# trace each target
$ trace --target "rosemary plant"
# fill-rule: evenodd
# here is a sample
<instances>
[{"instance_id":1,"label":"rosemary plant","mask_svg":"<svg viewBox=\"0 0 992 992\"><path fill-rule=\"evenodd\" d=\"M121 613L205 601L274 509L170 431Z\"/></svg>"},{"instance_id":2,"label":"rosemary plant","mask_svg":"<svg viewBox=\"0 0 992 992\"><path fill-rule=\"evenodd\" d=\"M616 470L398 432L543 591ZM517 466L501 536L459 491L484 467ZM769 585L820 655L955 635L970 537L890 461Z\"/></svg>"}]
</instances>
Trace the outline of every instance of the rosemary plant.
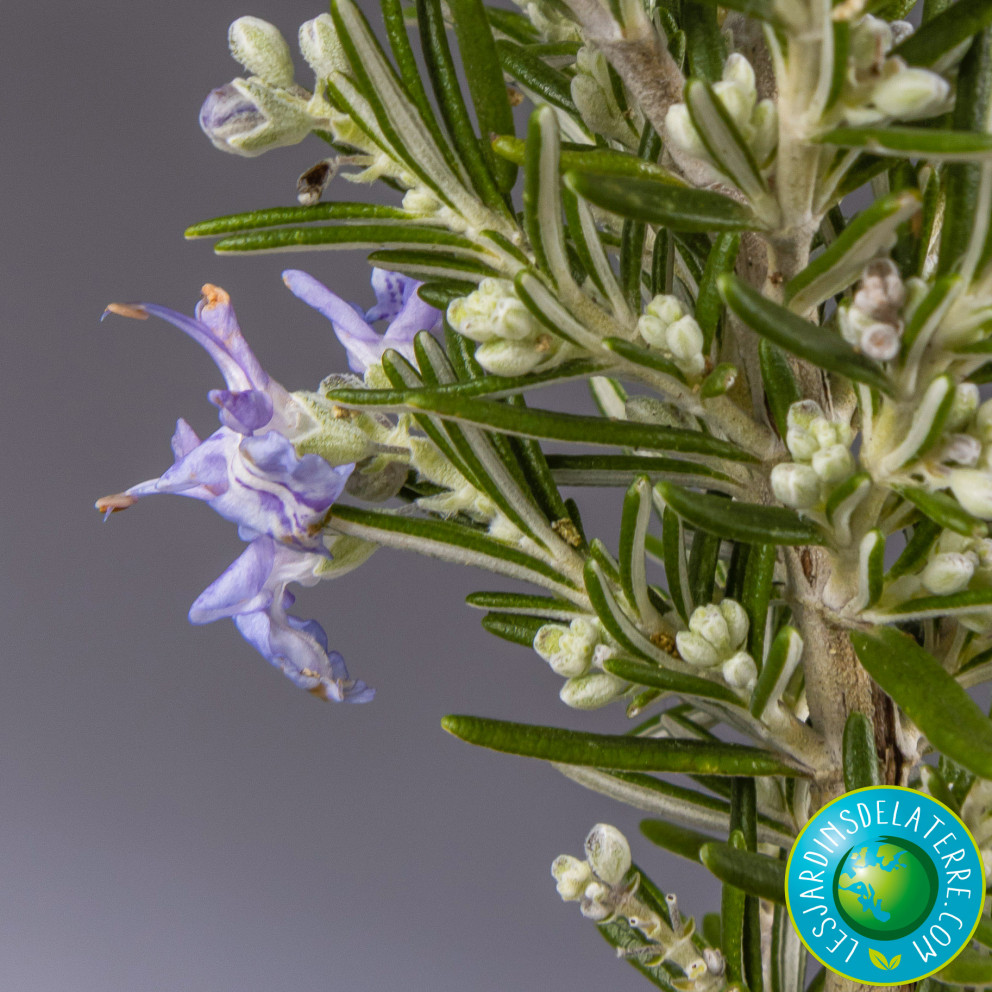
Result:
<instances>
[{"instance_id":1,"label":"rosemary plant","mask_svg":"<svg viewBox=\"0 0 992 992\"><path fill-rule=\"evenodd\" d=\"M615 736L449 715L443 728L469 743L548 761L574 782L645 811L642 862L664 867L647 842L698 862L724 882L721 908L696 927L632 860L628 840L607 824L592 828L583 859L561 855L552 868L559 889L651 984L679 992L802 992L807 958L783 907L785 856L809 816L846 790L878 783L905 785L934 796L962 816L989 862L992 849L992 725L968 692L992 677L992 404L978 388L992 377L992 4L978 0L529 0L519 12L473 0L381 0L387 51L353 0L332 0L331 9L300 28L300 48L315 77L309 90L297 84L287 43L271 24L247 16L231 25L230 48L248 74L211 93L200 114L204 131L221 150L249 156L316 135L326 155L299 178L299 203L208 220L187 230L225 253L371 248L377 306L363 312L300 270L285 273L290 290L329 318L350 362L310 391L290 393L263 372L240 334L227 293L209 285L194 318L148 304L113 305L118 314L164 317L201 342L219 366L227 387L211 393L223 426L203 441L182 420L172 441L177 461L162 476L98 503L108 513L156 491L196 496L239 525L247 550L193 605L194 623L231 616L247 640L298 684L327 700L368 701L373 690L351 678L318 623L291 617L289 585L339 576L382 546L487 569L531 588L469 595L489 633L532 650L562 677L561 701L576 709L622 705ZM927 983L992 987L991 927L986 920L964 954ZM572 491L605 486L623 502L619 534L587 535ZM586 415L556 411L540 399L542 385L585 379L595 404ZM366 203L338 201L327 192L346 179L383 189Z\"/></svg>"}]
</instances>

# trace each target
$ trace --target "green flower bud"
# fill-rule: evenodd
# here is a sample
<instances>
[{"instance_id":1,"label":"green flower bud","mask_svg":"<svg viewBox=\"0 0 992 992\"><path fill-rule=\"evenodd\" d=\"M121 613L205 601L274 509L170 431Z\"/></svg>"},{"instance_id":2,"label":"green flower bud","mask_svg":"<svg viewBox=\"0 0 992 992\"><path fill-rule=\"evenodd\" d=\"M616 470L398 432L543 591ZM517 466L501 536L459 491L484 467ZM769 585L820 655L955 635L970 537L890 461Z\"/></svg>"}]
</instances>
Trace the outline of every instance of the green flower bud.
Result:
<instances>
[{"instance_id":1,"label":"green flower bud","mask_svg":"<svg viewBox=\"0 0 992 992\"><path fill-rule=\"evenodd\" d=\"M330 552L331 558L324 558L315 566L314 574L321 578L338 578L363 564L380 547L375 543L351 536L336 535L325 539L325 544Z\"/></svg>"},{"instance_id":2,"label":"green flower bud","mask_svg":"<svg viewBox=\"0 0 992 992\"><path fill-rule=\"evenodd\" d=\"M587 836L585 842L585 852L591 869L601 880L609 885L619 885L631 867L631 851L625 836L614 826L600 823L594 826Z\"/></svg>"},{"instance_id":3,"label":"green flower bud","mask_svg":"<svg viewBox=\"0 0 992 992\"><path fill-rule=\"evenodd\" d=\"M229 26L228 37L229 47L232 55L250 74L259 77L269 85L285 88L292 86L294 78L294 69L289 48L281 33L274 25L257 17L241 16Z\"/></svg>"}]
</instances>

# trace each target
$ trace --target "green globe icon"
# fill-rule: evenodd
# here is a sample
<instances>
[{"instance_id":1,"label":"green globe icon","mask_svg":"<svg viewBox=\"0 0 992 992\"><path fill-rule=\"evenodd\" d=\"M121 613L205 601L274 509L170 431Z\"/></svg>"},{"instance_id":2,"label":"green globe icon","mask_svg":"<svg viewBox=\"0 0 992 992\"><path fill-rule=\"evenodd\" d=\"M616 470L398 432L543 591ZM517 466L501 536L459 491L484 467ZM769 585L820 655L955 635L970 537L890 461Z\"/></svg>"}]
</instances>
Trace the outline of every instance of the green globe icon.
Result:
<instances>
[{"instance_id":1,"label":"green globe icon","mask_svg":"<svg viewBox=\"0 0 992 992\"><path fill-rule=\"evenodd\" d=\"M835 873L833 881L834 896L841 915L849 926L866 938L893 940L910 934L927 918L935 903L939 886L936 868L926 853L913 843L901 838L882 836L855 845L846 852Z\"/></svg>"}]
</instances>

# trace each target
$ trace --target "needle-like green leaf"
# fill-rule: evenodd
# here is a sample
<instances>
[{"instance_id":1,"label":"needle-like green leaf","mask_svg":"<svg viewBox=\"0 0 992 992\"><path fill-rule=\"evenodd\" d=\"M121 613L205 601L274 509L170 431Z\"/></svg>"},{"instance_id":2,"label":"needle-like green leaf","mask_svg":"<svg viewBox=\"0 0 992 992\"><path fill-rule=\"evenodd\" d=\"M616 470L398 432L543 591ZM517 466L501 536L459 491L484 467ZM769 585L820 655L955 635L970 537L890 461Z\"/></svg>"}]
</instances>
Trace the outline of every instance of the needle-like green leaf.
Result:
<instances>
[{"instance_id":1,"label":"needle-like green leaf","mask_svg":"<svg viewBox=\"0 0 992 992\"><path fill-rule=\"evenodd\" d=\"M755 544L804 545L825 543L824 535L814 523L801 517L796 512L786 508L738 502L707 494L694 492L669 482L661 481L654 486L659 497L689 525L725 539Z\"/></svg>"},{"instance_id":2,"label":"needle-like green leaf","mask_svg":"<svg viewBox=\"0 0 992 992\"><path fill-rule=\"evenodd\" d=\"M567 764L625 771L661 772L689 772L708 775L769 775L800 776L804 772L801 768L769 752L756 748L713 741L635 738L624 735L604 735L462 715L450 715L441 720L443 729L466 742L503 752Z\"/></svg>"},{"instance_id":3,"label":"needle-like green leaf","mask_svg":"<svg viewBox=\"0 0 992 992\"><path fill-rule=\"evenodd\" d=\"M726 843L712 842L701 846L699 857L703 864L722 881L755 896L777 903L785 903L785 862L765 855L745 850L740 850Z\"/></svg>"},{"instance_id":4,"label":"needle-like green leaf","mask_svg":"<svg viewBox=\"0 0 992 992\"><path fill-rule=\"evenodd\" d=\"M849 791L869 786L883 784L879 770L879 764L875 746L874 730L870 719L863 713L852 710L846 721L843 737L843 762L845 787Z\"/></svg>"},{"instance_id":5,"label":"needle-like green leaf","mask_svg":"<svg viewBox=\"0 0 992 992\"><path fill-rule=\"evenodd\" d=\"M825 370L835 372L855 381L865 383L887 394L892 389L889 379L877 363L857 352L835 332L812 324L771 300L733 275L725 273L718 281L720 292L728 307L757 333L771 342Z\"/></svg>"},{"instance_id":6,"label":"needle-like green leaf","mask_svg":"<svg viewBox=\"0 0 992 992\"><path fill-rule=\"evenodd\" d=\"M749 208L723 195L705 190L682 189L650 180L595 175L571 171L565 175L565 184L577 194L597 206L623 217L663 226L675 231L702 233L758 230L762 226Z\"/></svg>"},{"instance_id":7,"label":"needle-like green leaf","mask_svg":"<svg viewBox=\"0 0 992 992\"><path fill-rule=\"evenodd\" d=\"M920 647L914 639L892 627L879 627L870 632L852 631L851 640L859 659L872 677L896 702L941 752L971 771L986 778L992 778L992 724L967 693L929 652Z\"/></svg>"}]
</instances>

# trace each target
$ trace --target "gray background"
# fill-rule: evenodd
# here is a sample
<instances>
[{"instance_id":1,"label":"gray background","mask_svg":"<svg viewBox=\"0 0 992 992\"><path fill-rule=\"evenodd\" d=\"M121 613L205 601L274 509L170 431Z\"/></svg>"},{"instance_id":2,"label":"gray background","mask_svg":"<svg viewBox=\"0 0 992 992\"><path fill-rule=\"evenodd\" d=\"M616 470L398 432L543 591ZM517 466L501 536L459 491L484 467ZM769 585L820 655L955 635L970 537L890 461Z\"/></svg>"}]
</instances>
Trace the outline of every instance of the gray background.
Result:
<instances>
[{"instance_id":1,"label":"gray background","mask_svg":"<svg viewBox=\"0 0 992 992\"><path fill-rule=\"evenodd\" d=\"M353 670L380 690L369 707L322 706L265 664L227 622L194 629L184 619L189 603L240 551L234 528L191 499L152 499L102 525L92 500L159 473L171 462L167 439L179 414L207 433L217 421L204 393L221 382L205 353L166 324L97 319L110 300L148 300L189 312L206 280L229 289L247 336L268 371L290 388L309 387L345 362L327 324L284 291L278 276L285 263L306 268L353 299L368 303L367 266L358 253L215 259L207 243L183 243L185 224L212 215L293 201L295 176L322 155L317 140L250 161L215 152L197 129L196 114L204 94L239 71L226 54L226 26L242 12L268 17L290 37L320 6L243 0L28 3L8 0L0 11L0 62L3 381L3 661L0 690L0 986L19 992L150 990L524 990L643 986L571 906L560 903L547 869L558 852L578 853L588 827L604 819L629 832L639 860L692 911L715 906L716 887L703 873L638 841L637 813L579 789L541 764L475 750L442 734L438 720L447 711L622 730L622 711L583 717L560 706L557 680L532 653L486 636L461 598L470 590L498 587L485 575L383 551L352 576L302 595L303 615L320 618ZM615 543L613 515L589 508L592 530ZM345 184L334 195L368 195Z\"/></svg>"}]
</instances>

